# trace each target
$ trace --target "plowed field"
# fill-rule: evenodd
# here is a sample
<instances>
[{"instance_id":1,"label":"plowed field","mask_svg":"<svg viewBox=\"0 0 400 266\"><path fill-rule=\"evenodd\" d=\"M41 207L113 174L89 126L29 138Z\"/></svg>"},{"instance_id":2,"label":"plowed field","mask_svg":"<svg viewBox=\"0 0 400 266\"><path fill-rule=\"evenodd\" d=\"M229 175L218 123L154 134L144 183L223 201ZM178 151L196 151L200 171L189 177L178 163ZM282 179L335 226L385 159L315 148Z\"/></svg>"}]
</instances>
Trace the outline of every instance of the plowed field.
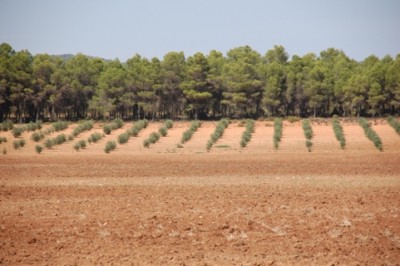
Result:
<instances>
[{"instance_id":1,"label":"plowed field","mask_svg":"<svg viewBox=\"0 0 400 266\"><path fill-rule=\"evenodd\" d=\"M8 141L0 145L0 150L7 149L7 155L0 154L0 265L80 265L103 264L126 265L277 265L287 264L316 265L382 265L400 265L400 137L384 120L376 120L371 127L382 137L383 152L378 151L364 135L361 127L355 123L342 123L347 142L345 150L341 150L329 123L313 123L314 134L312 152L308 152L300 123L284 123L283 137L278 150L273 149L272 135L274 130L271 122L257 122L253 136L246 149L240 148L240 139L244 128L234 121L208 153L205 145L215 126L216 122L204 122L190 141L178 147L182 134L189 126L189 122L175 122L168 135L148 148L143 148L143 140L160 127L161 123L153 122L137 136L107 155L103 151L105 143L131 127L131 122L77 153L73 148L73 144L95 132L103 132L99 123L90 131L80 134L76 139L43 151L40 155L35 152L35 143L29 139L31 132L21 135L28 143L18 151L12 148L13 136L8 132L0 132ZM70 134L73 124L67 130L49 135L53 137L61 133Z\"/></svg>"}]
</instances>

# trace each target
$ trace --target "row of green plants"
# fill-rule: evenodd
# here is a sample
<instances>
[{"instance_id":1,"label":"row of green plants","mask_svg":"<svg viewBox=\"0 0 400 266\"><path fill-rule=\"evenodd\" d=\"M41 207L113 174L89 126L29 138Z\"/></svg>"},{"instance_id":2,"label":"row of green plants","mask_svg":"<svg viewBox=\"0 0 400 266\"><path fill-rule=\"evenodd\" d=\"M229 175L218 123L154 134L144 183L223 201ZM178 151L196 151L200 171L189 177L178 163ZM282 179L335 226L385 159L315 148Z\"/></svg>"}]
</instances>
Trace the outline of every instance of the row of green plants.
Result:
<instances>
[{"instance_id":1,"label":"row of green plants","mask_svg":"<svg viewBox=\"0 0 400 266\"><path fill-rule=\"evenodd\" d=\"M74 136L72 135L67 136L64 134L60 134L53 138L49 138L45 140L44 145L47 149L51 149L52 147L56 145L60 145L68 141L73 140Z\"/></svg>"},{"instance_id":2,"label":"row of green plants","mask_svg":"<svg viewBox=\"0 0 400 266\"><path fill-rule=\"evenodd\" d=\"M273 142L274 148L277 149L279 148L279 144L281 140L282 136L283 127L283 123L281 118L275 118L274 121L274 127Z\"/></svg>"},{"instance_id":3,"label":"row of green plants","mask_svg":"<svg viewBox=\"0 0 400 266\"><path fill-rule=\"evenodd\" d=\"M45 136L46 136L55 132L61 131L66 129L69 127L69 123L65 121L59 121L52 123L51 127L47 128L46 130L42 130L38 131L32 133L31 138L34 142L38 142L45 138Z\"/></svg>"},{"instance_id":4,"label":"row of green plants","mask_svg":"<svg viewBox=\"0 0 400 266\"><path fill-rule=\"evenodd\" d=\"M392 128L400 135L400 122L395 119L395 118L391 116L387 118L387 121Z\"/></svg>"},{"instance_id":5,"label":"row of green plants","mask_svg":"<svg viewBox=\"0 0 400 266\"><path fill-rule=\"evenodd\" d=\"M112 131L123 127L124 123L122 119L118 118L116 118L110 123L103 126L103 129L104 133L108 135L111 134Z\"/></svg>"},{"instance_id":6,"label":"row of green plants","mask_svg":"<svg viewBox=\"0 0 400 266\"><path fill-rule=\"evenodd\" d=\"M334 133L336 138L340 144L341 149L344 149L346 144L345 136L344 135L343 128L338 118L336 117L335 116L332 120L332 125Z\"/></svg>"},{"instance_id":7,"label":"row of green plants","mask_svg":"<svg viewBox=\"0 0 400 266\"><path fill-rule=\"evenodd\" d=\"M250 140L251 140L252 135L254 131L254 128L255 124L254 120L248 119L245 123L245 130L242 134L241 140L240 142L240 146L243 148L245 148Z\"/></svg>"},{"instance_id":8,"label":"row of green plants","mask_svg":"<svg viewBox=\"0 0 400 266\"><path fill-rule=\"evenodd\" d=\"M31 123L24 125L26 126L17 127L13 126L12 131L12 135L16 138L20 137L24 132L29 132L38 130L42 128L42 121L39 120L35 122L29 122Z\"/></svg>"},{"instance_id":9,"label":"row of green plants","mask_svg":"<svg viewBox=\"0 0 400 266\"><path fill-rule=\"evenodd\" d=\"M201 122L199 120L195 120L194 122L193 120L188 130L185 131L182 136L180 143L183 144L191 139L193 135L201 125Z\"/></svg>"},{"instance_id":10,"label":"row of green plants","mask_svg":"<svg viewBox=\"0 0 400 266\"><path fill-rule=\"evenodd\" d=\"M73 131L72 134L75 137L79 135L81 133L85 131L88 131L92 129L94 125L94 122L91 120L87 121L84 121L79 124L78 125Z\"/></svg>"},{"instance_id":11,"label":"row of green plants","mask_svg":"<svg viewBox=\"0 0 400 266\"><path fill-rule=\"evenodd\" d=\"M161 136L165 137L167 135L168 131L168 129L172 128L173 124L173 121L171 120L166 120L160 128L159 128L158 132L152 132L149 136L148 138L143 141L143 146L147 148L151 147L150 146L150 144L153 144L157 142L161 137Z\"/></svg>"},{"instance_id":12,"label":"row of green plants","mask_svg":"<svg viewBox=\"0 0 400 266\"><path fill-rule=\"evenodd\" d=\"M206 146L207 151L209 151L219 138L221 138L225 130L228 126L230 122L230 120L226 118L223 118L218 122L214 131L211 135L210 138L207 143Z\"/></svg>"},{"instance_id":13,"label":"row of green plants","mask_svg":"<svg viewBox=\"0 0 400 266\"><path fill-rule=\"evenodd\" d=\"M381 140L379 136L371 127L370 123L364 118L359 118L358 123L359 121L359 124L363 129L366 137L373 142L374 146L380 151L383 151L383 145Z\"/></svg>"},{"instance_id":14,"label":"row of green plants","mask_svg":"<svg viewBox=\"0 0 400 266\"><path fill-rule=\"evenodd\" d=\"M131 137L136 137L142 129L146 128L148 124L148 120L141 120L137 122L132 126L132 127L125 132L120 134L118 137L118 143L121 144L127 143Z\"/></svg>"},{"instance_id":15,"label":"row of green plants","mask_svg":"<svg viewBox=\"0 0 400 266\"><path fill-rule=\"evenodd\" d=\"M302 126L304 133L306 139L305 144L309 152L311 152L311 149L313 145L312 140L313 136L313 132L310 120L308 119L304 119L302 123Z\"/></svg>"}]
</instances>

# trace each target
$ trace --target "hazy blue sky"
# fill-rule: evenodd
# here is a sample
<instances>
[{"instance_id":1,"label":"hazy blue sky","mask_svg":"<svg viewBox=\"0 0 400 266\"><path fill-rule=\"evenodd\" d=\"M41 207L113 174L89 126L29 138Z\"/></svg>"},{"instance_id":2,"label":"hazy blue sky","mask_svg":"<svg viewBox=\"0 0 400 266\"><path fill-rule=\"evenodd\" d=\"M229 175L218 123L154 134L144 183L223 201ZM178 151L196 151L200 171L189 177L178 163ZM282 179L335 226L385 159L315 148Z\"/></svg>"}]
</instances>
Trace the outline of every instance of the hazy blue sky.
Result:
<instances>
[{"instance_id":1,"label":"hazy blue sky","mask_svg":"<svg viewBox=\"0 0 400 266\"><path fill-rule=\"evenodd\" d=\"M226 53L231 48L248 45L263 54L277 44L283 45L290 55L303 55L309 52L317 53L331 47L342 49L347 55L359 61L372 54L382 57L386 55L396 56L400 51L400 0L251 0L242 1L236 0L68 0L0 0L0 43L7 42L16 50L27 49L33 54L40 53L59 54L81 52L88 55L99 56L110 59L118 58L123 61L137 53L149 58L156 56L162 58L168 51L184 51L187 56L199 51L206 53L213 49Z\"/></svg>"}]
</instances>

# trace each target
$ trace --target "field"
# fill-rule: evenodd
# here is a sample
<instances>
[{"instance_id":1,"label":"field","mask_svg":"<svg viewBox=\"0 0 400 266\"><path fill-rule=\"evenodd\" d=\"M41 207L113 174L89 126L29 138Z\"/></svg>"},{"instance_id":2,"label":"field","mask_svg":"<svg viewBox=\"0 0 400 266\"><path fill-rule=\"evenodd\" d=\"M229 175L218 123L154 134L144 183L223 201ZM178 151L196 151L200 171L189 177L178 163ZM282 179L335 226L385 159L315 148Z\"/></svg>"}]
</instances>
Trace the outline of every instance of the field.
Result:
<instances>
[{"instance_id":1,"label":"field","mask_svg":"<svg viewBox=\"0 0 400 266\"><path fill-rule=\"evenodd\" d=\"M301 122L284 122L279 149L274 148L274 121L257 121L250 140L245 148L241 148L241 137L246 128L238 121L232 121L209 151L205 147L218 122L204 122L187 142L179 145L183 132L190 127L190 122L175 122L166 135L145 149L142 142L162 126L162 122L152 122L135 137L131 137L127 143L120 145L117 140L119 135L133 126L128 122L96 142L76 151L74 144L96 132L103 133L103 124L96 123L92 129L81 133L74 139L48 149L44 147L40 155L35 150L36 143L30 139L32 132L24 132L19 139L24 139L27 143L16 151L13 147L14 138L10 132L0 132L8 141L0 144L0 152L6 148L6 155L0 154L0 265L71 265L104 264L127 265L277 265L287 264L318 265L346 264L355 265L400 265L400 136L382 119L372 121L372 128L382 139L383 151L379 151L365 135L363 129L355 121L341 121L347 145L342 150L329 121L312 122L313 133L311 151L307 148ZM52 133L45 137L53 138L62 133L69 135L77 125L75 124L61 131ZM108 141L117 141L116 149L105 154L104 147ZM51 126L46 124L43 130Z\"/></svg>"}]
</instances>

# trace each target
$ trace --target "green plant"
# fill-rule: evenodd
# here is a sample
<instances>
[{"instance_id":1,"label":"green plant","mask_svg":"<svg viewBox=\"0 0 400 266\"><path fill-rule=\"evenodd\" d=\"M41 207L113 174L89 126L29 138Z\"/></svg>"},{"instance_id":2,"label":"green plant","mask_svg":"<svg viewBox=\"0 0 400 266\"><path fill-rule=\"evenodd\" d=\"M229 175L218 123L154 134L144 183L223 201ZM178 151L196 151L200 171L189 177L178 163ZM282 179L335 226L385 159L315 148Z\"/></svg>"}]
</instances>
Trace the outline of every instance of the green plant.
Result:
<instances>
[{"instance_id":1,"label":"green plant","mask_svg":"<svg viewBox=\"0 0 400 266\"><path fill-rule=\"evenodd\" d=\"M143 142L143 146L147 148L152 144L156 143L160 138L161 137L160 133L156 132L152 132L149 136L148 139L144 140Z\"/></svg>"},{"instance_id":2,"label":"green plant","mask_svg":"<svg viewBox=\"0 0 400 266\"><path fill-rule=\"evenodd\" d=\"M108 141L105 146L104 152L105 151L107 153L108 153L116 148L116 146L117 146L115 141Z\"/></svg>"},{"instance_id":3,"label":"green plant","mask_svg":"<svg viewBox=\"0 0 400 266\"><path fill-rule=\"evenodd\" d=\"M78 142L80 146L82 149L86 148L87 144L86 140L81 140Z\"/></svg>"},{"instance_id":4,"label":"green plant","mask_svg":"<svg viewBox=\"0 0 400 266\"><path fill-rule=\"evenodd\" d=\"M191 125L188 130L185 131L182 136L181 140L181 144L183 144L192 138L193 135L201 125L201 122L197 120L196 120L192 122Z\"/></svg>"},{"instance_id":5,"label":"green plant","mask_svg":"<svg viewBox=\"0 0 400 266\"><path fill-rule=\"evenodd\" d=\"M279 148L279 144L281 140L282 136L283 123L281 118L275 118L274 121L274 133L273 138L274 148L277 149Z\"/></svg>"},{"instance_id":6,"label":"green plant","mask_svg":"<svg viewBox=\"0 0 400 266\"><path fill-rule=\"evenodd\" d=\"M362 127L367 138L371 140L375 146L379 151L383 151L383 145L381 140L379 136L371 127L368 121L364 118L359 118L359 120L358 121L360 126Z\"/></svg>"},{"instance_id":7,"label":"green plant","mask_svg":"<svg viewBox=\"0 0 400 266\"><path fill-rule=\"evenodd\" d=\"M31 136L31 138L34 142L38 142L44 138L45 136L44 132L40 131L36 132L33 132Z\"/></svg>"},{"instance_id":8,"label":"green plant","mask_svg":"<svg viewBox=\"0 0 400 266\"><path fill-rule=\"evenodd\" d=\"M80 142L78 142L74 144L73 148L77 151L79 151L81 147L79 143Z\"/></svg>"},{"instance_id":9,"label":"green plant","mask_svg":"<svg viewBox=\"0 0 400 266\"><path fill-rule=\"evenodd\" d=\"M45 140L44 144L47 149L51 149L54 144L53 140L48 138L48 139Z\"/></svg>"},{"instance_id":10,"label":"green plant","mask_svg":"<svg viewBox=\"0 0 400 266\"><path fill-rule=\"evenodd\" d=\"M88 137L88 142L91 143L91 142L95 143L102 139L103 137L103 135L98 132L94 132L96 133L91 134L89 138Z\"/></svg>"},{"instance_id":11,"label":"green plant","mask_svg":"<svg viewBox=\"0 0 400 266\"><path fill-rule=\"evenodd\" d=\"M57 135L54 140L56 140L53 142L57 145L59 145L65 142L66 142L67 138L66 138L65 134L59 134L61 135Z\"/></svg>"},{"instance_id":12,"label":"green plant","mask_svg":"<svg viewBox=\"0 0 400 266\"><path fill-rule=\"evenodd\" d=\"M116 118L110 123L103 126L103 130L105 134L109 135L112 131L117 129L122 128L122 127L124 123L122 119L118 118Z\"/></svg>"},{"instance_id":13,"label":"green plant","mask_svg":"<svg viewBox=\"0 0 400 266\"><path fill-rule=\"evenodd\" d=\"M3 142L7 142L7 138L5 137L0 137L0 144Z\"/></svg>"},{"instance_id":14,"label":"green plant","mask_svg":"<svg viewBox=\"0 0 400 266\"><path fill-rule=\"evenodd\" d=\"M168 131L168 129L166 125L163 125L163 126L159 128L159 132L161 135L161 136L165 137L167 135Z\"/></svg>"},{"instance_id":15,"label":"green plant","mask_svg":"<svg viewBox=\"0 0 400 266\"><path fill-rule=\"evenodd\" d=\"M343 148L344 150L346 143L344 135L343 130L343 129L338 118L334 117L332 120L332 125L334 133L336 138L339 142L342 150Z\"/></svg>"},{"instance_id":16,"label":"green plant","mask_svg":"<svg viewBox=\"0 0 400 266\"><path fill-rule=\"evenodd\" d=\"M52 122L52 127L56 132L61 131L68 128L69 125L68 122L64 121L58 121L53 123Z\"/></svg>"},{"instance_id":17,"label":"green plant","mask_svg":"<svg viewBox=\"0 0 400 266\"><path fill-rule=\"evenodd\" d=\"M313 144L311 139L313 138L313 131L309 119L304 119L302 123L302 126L306 140L305 144L309 152L311 152L311 148Z\"/></svg>"},{"instance_id":18,"label":"green plant","mask_svg":"<svg viewBox=\"0 0 400 266\"><path fill-rule=\"evenodd\" d=\"M109 124L105 125L104 124L103 129L104 133L108 135L110 134L112 130L112 126Z\"/></svg>"},{"instance_id":19,"label":"green plant","mask_svg":"<svg viewBox=\"0 0 400 266\"><path fill-rule=\"evenodd\" d=\"M305 142L305 144L309 152L311 152L311 148L313 144L311 140L307 139Z\"/></svg>"},{"instance_id":20,"label":"green plant","mask_svg":"<svg viewBox=\"0 0 400 266\"><path fill-rule=\"evenodd\" d=\"M400 122L395 119L394 117L390 116L387 119L387 121L392 128L400 135Z\"/></svg>"},{"instance_id":21,"label":"green plant","mask_svg":"<svg viewBox=\"0 0 400 266\"><path fill-rule=\"evenodd\" d=\"M311 140L313 136L313 132L310 121L308 120L310 119L304 119L302 125L302 126L306 139Z\"/></svg>"},{"instance_id":22,"label":"green plant","mask_svg":"<svg viewBox=\"0 0 400 266\"><path fill-rule=\"evenodd\" d=\"M31 122L25 126L25 131L29 131L28 132L37 130L42 128L42 121L40 120L35 121L37 122Z\"/></svg>"},{"instance_id":23,"label":"green plant","mask_svg":"<svg viewBox=\"0 0 400 266\"><path fill-rule=\"evenodd\" d=\"M37 144L35 147L35 151L39 154L42 152L43 148L41 145Z\"/></svg>"},{"instance_id":24,"label":"green plant","mask_svg":"<svg viewBox=\"0 0 400 266\"><path fill-rule=\"evenodd\" d=\"M136 137L142 129L146 128L148 124L148 121L146 120L140 120L135 123L132 128L128 130L128 134L131 136L132 136Z\"/></svg>"},{"instance_id":25,"label":"green plant","mask_svg":"<svg viewBox=\"0 0 400 266\"><path fill-rule=\"evenodd\" d=\"M12 130L14 125L12 121L8 120L6 121L5 121L1 123L0 124L0 131L5 131Z\"/></svg>"},{"instance_id":26,"label":"green plant","mask_svg":"<svg viewBox=\"0 0 400 266\"><path fill-rule=\"evenodd\" d=\"M242 134L242 138L240 144L242 148L246 147L248 143L251 139L252 135L254 131L254 124L255 124L254 120L252 120L248 119L247 121L246 119L245 125L246 129L245 130Z\"/></svg>"},{"instance_id":27,"label":"green plant","mask_svg":"<svg viewBox=\"0 0 400 266\"><path fill-rule=\"evenodd\" d=\"M123 133L119 135L118 138L118 143L121 144L127 143L129 139L129 137L128 133Z\"/></svg>"},{"instance_id":28,"label":"green plant","mask_svg":"<svg viewBox=\"0 0 400 266\"><path fill-rule=\"evenodd\" d=\"M14 140L13 145L14 149L18 149L25 146L25 140L23 139L19 139L21 140Z\"/></svg>"},{"instance_id":29,"label":"green plant","mask_svg":"<svg viewBox=\"0 0 400 266\"><path fill-rule=\"evenodd\" d=\"M172 128L173 126L173 121L171 120L166 120L164 123L164 124L167 128L168 129Z\"/></svg>"},{"instance_id":30,"label":"green plant","mask_svg":"<svg viewBox=\"0 0 400 266\"><path fill-rule=\"evenodd\" d=\"M230 122L229 119L223 118L225 119L222 119L218 122L214 131L211 135L209 141L207 142L206 149L209 150L210 150L213 145L223 134L225 130L228 126Z\"/></svg>"},{"instance_id":31,"label":"green plant","mask_svg":"<svg viewBox=\"0 0 400 266\"><path fill-rule=\"evenodd\" d=\"M3 155L6 155L7 153L7 149L4 147L2 151Z\"/></svg>"},{"instance_id":32,"label":"green plant","mask_svg":"<svg viewBox=\"0 0 400 266\"><path fill-rule=\"evenodd\" d=\"M12 131L12 135L16 138L20 137L24 131L25 130L21 127L13 127Z\"/></svg>"}]
</instances>

